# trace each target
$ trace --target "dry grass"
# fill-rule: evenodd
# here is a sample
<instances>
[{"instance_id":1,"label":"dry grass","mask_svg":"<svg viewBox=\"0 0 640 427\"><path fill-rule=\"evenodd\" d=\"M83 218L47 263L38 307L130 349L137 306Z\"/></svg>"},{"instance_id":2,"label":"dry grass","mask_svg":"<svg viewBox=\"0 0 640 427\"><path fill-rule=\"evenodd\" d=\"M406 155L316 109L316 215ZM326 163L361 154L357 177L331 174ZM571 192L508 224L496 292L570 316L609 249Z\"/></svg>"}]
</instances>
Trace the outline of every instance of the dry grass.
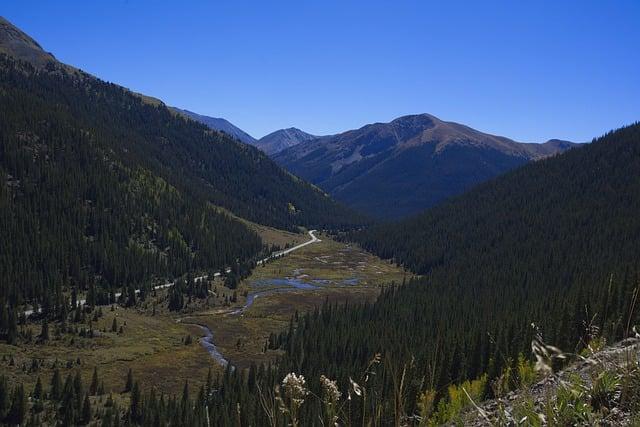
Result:
<instances>
[{"instance_id":1,"label":"dry grass","mask_svg":"<svg viewBox=\"0 0 640 427\"><path fill-rule=\"evenodd\" d=\"M221 296L210 298L211 307L201 301L195 302L187 309L190 313L169 313L158 303L155 317L151 313L153 304L149 301L136 309L117 308L112 312L109 307L102 307L103 317L93 324L93 330L102 331L95 338L81 338L75 334L65 334L59 339L54 338L55 325L49 325L52 339L46 344L29 343L18 346L0 345L0 364L3 374L8 376L11 383L23 382L28 391L32 390L39 375L46 390L54 370L52 366L57 359L63 380L69 372L80 370L87 387L96 365L107 392L122 392L128 368L132 369L143 390L155 387L160 393L179 394L186 378L190 383L193 394L205 380L209 369L220 372L221 368L198 342L203 333L199 328L175 321L179 318L209 325L214 335L214 341L226 358L239 367L245 367L251 363L270 360L279 352L273 351L263 352L264 345L270 334L285 330L292 315L297 311L303 313L321 304L326 299L339 302L371 300L378 295L380 285L393 281L401 282L405 274L402 270L355 247L336 242L324 236L319 236L323 241L306 247L256 269L251 277L241 283L237 292L239 301L230 307L223 305L224 295L231 296L233 291L223 288L219 280L215 285ZM310 283L318 279L326 281L316 289L276 293L261 297L242 315L230 316L229 311L246 303L243 293L254 291L254 281L295 276ZM292 239L297 235L275 230L271 238ZM42 367L36 372L28 372L34 357L42 361ZM119 334L110 332L114 316L125 333ZM191 333L194 344L184 346L183 339ZM40 333L39 324L29 324L34 336ZM345 285L344 280L358 278L358 285ZM159 292L158 299L164 299L164 292ZM307 235L300 235L302 241L307 240ZM15 365L8 365L12 357ZM272 232L266 226L263 232Z\"/></svg>"},{"instance_id":2,"label":"dry grass","mask_svg":"<svg viewBox=\"0 0 640 427\"><path fill-rule=\"evenodd\" d=\"M215 309L198 315L198 322L206 324L213 331L215 343L225 357L238 367L247 367L252 361L259 362L271 360L279 353L275 351L263 352L265 343L271 333L279 333L287 328L289 320L296 312L302 313L312 310L326 299L334 302L373 300L378 296L380 286L394 281L399 284L406 274L403 270L353 246L334 241L324 235L320 235L322 242L310 245L256 269L251 276L242 282L238 290L239 298L235 308L242 306L245 302L243 294L271 288L282 288L282 285L264 286L255 286L256 282L266 283L270 279L295 278L299 281L319 286L312 290L295 290L289 289L285 292L268 294L255 299L253 305L241 315L229 315L230 309ZM357 278L359 283L346 285L343 281ZM322 280L321 285L316 280Z\"/></svg>"},{"instance_id":3,"label":"dry grass","mask_svg":"<svg viewBox=\"0 0 640 427\"><path fill-rule=\"evenodd\" d=\"M185 346L182 341L188 334L196 332L186 326L176 323L174 319L166 315L151 316L139 313L135 310L118 307L113 313L107 308L103 309L104 317L93 324L95 330L110 330L112 321L116 316L119 325L123 325L124 333L100 332L100 336L93 338L82 338L75 336L71 345L72 334L65 334L60 340L54 339L45 344L26 344L18 346L0 345L0 359L6 355L7 362L2 362L2 372L9 377L12 383L23 382L28 391L32 389L39 375L47 388L53 372L52 366L57 359L63 380L67 373L80 369L85 384L90 382L94 366L98 366L100 377L104 381L106 391L117 393L122 391L128 369L132 368L136 379L140 381L143 389L154 387L165 393L180 393L185 379L189 378L190 383L199 384L204 382L209 366L214 366L211 358L195 339L193 345ZM43 367L37 372L26 372L22 370L23 363L29 369L34 358L44 361ZM40 332L37 325L30 325L36 335ZM9 366L8 360L13 357L16 366ZM74 364L70 369L66 367L69 360ZM81 364L75 363L79 357Z\"/></svg>"}]
</instances>

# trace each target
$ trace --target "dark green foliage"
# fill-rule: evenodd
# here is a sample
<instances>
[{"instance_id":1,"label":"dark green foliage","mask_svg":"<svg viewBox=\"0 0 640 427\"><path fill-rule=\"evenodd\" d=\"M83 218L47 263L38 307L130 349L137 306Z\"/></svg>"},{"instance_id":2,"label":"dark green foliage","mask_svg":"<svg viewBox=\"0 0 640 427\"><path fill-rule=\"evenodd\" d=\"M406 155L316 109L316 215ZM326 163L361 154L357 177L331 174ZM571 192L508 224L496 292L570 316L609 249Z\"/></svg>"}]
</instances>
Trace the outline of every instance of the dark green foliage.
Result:
<instances>
[{"instance_id":1,"label":"dark green foliage","mask_svg":"<svg viewBox=\"0 0 640 427\"><path fill-rule=\"evenodd\" d=\"M430 384L441 392L445 386L487 372L491 378L499 374L507 360L516 360L518 353L528 354L534 331L529 324L539 325L548 342L570 351L583 347L590 338L585 328L593 318L603 335L611 340L623 338L627 324L633 325L638 318L637 312L630 313L632 295L639 283L637 255L640 248L640 125L634 125L614 132L587 146L525 167L496 180L417 218L394 225L381 226L353 235L366 248L407 265L426 277L384 292L374 304L351 306L326 306L314 314L305 317L280 340L286 353L282 366L314 379L323 374L337 377L344 385L347 376L361 371L373 354L381 352L388 361L387 376L378 377L380 392L387 400L392 378L413 360L413 375L424 384ZM416 409L408 400L408 410Z\"/></svg>"},{"instance_id":2,"label":"dark green foliage","mask_svg":"<svg viewBox=\"0 0 640 427\"><path fill-rule=\"evenodd\" d=\"M50 391L49 395L49 399L56 401L61 398L62 388L60 373L58 369L55 369L51 381Z\"/></svg>"},{"instance_id":3,"label":"dark green foliage","mask_svg":"<svg viewBox=\"0 0 640 427\"><path fill-rule=\"evenodd\" d=\"M87 424L91 421L92 417L91 404L90 405L89 395L85 394L84 400L83 402L81 420L82 424Z\"/></svg>"},{"instance_id":4,"label":"dark green foliage","mask_svg":"<svg viewBox=\"0 0 640 427\"><path fill-rule=\"evenodd\" d=\"M255 372L228 371L213 383L216 426L236 424L235 404L241 404L241 424L259 425L264 419L255 389L270 390L290 371L304 374L313 393L319 394L318 379L321 374L337 379L341 390L347 391L350 378L362 374L375 354L381 353L381 360L364 384L377 407L382 424L392 423L398 416L396 405L398 380L405 375L402 414L417 414L416 395L425 389L435 388L437 400L446 393L446 386L486 374L492 381L507 365L514 369L519 354L529 354L534 330L530 323L540 326L547 341L568 351L582 348L592 336L586 327L593 318L601 333L611 341L623 337L627 326L636 323L639 313L630 311L633 293L639 284L637 255L640 251L640 132L640 124L611 133L591 145L523 168L409 222L372 229L353 236L369 248L406 263L426 276L399 286L388 287L373 304L325 306L292 322L288 333L270 337L271 347L280 347L285 353L275 369L262 367ZM317 419L318 407L305 404L300 415L306 420ZM364 413L354 399L351 421L360 425Z\"/></svg>"},{"instance_id":5,"label":"dark green foliage","mask_svg":"<svg viewBox=\"0 0 640 427\"><path fill-rule=\"evenodd\" d=\"M94 396L98 394L99 384L99 380L97 367L98 366L94 367L94 371L92 376L92 380L90 385L89 392L90 395Z\"/></svg>"},{"instance_id":6,"label":"dark green foliage","mask_svg":"<svg viewBox=\"0 0 640 427\"><path fill-rule=\"evenodd\" d=\"M131 368L130 368L127 375L124 390L124 392L128 392L132 390L134 384L133 375Z\"/></svg>"},{"instance_id":7,"label":"dark green foliage","mask_svg":"<svg viewBox=\"0 0 640 427\"><path fill-rule=\"evenodd\" d=\"M35 399L41 399L43 396L43 392L42 383L39 375L37 379L37 380L32 396Z\"/></svg>"},{"instance_id":8,"label":"dark green foliage","mask_svg":"<svg viewBox=\"0 0 640 427\"><path fill-rule=\"evenodd\" d=\"M45 342L49 340L49 328L47 319L45 318L42 323L42 330L40 335L39 338L41 341Z\"/></svg>"},{"instance_id":9,"label":"dark green foliage","mask_svg":"<svg viewBox=\"0 0 640 427\"><path fill-rule=\"evenodd\" d=\"M12 395L11 404L9 411L4 420L6 424L11 425L21 425L24 421L28 406L27 400L23 385L20 384L15 387Z\"/></svg>"},{"instance_id":10,"label":"dark green foliage","mask_svg":"<svg viewBox=\"0 0 640 427\"><path fill-rule=\"evenodd\" d=\"M129 415L132 422L136 424L140 424L142 414L141 401L141 395L139 386L138 382L135 382L131 390L130 408Z\"/></svg>"},{"instance_id":11,"label":"dark green foliage","mask_svg":"<svg viewBox=\"0 0 640 427\"><path fill-rule=\"evenodd\" d=\"M0 245L0 306L36 303L46 316L58 315L63 302L63 290L70 288L88 292L89 305L110 303L116 288L132 289L155 280L179 276L189 271L219 271L239 261L249 265L263 249L259 237L237 220L215 208L220 205L245 218L293 230L297 225L338 226L352 223L352 215L315 188L290 176L257 150L174 114L163 106L151 106L124 89L83 74L71 75L53 65L50 72L0 57ZM13 322L4 326L9 342L16 342ZM130 291L123 303L134 304L135 294ZM290 212L289 202L297 208ZM72 309L77 298L74 291Z\"/></svg>"},{"instance_id":12,"label":"dark green foliage","mask_svg":"<svg viewBox=\"0 0 640 427\"><path fill-rule=\"evenodd\" d=\"M540 326L550 342L572 349L588 321L595 315L596 324L606 336L620 338L631 291L638 285L638 254L640 250L640 152L640 125L636 124L610 133L588 145L519 169L411 220L364 231L353 236L366 248L428 276L429 288L433 298L446 299L481 316L490 316L506 332L510 342L525 333L525 340L532 334L525 332L527 323L534 322Z\"/></svg>"},{"instance_id":13,"label":"dark green foliage","mask_svg":"<svg viewBox=\"0 0 640 427\"><path fill-rule=\"evenodd\" d=\"M10 395L10 389L7 378L6 376L2 375L0 378L0 420L2 420L6 415L10 407L11 396Z\"/></svg>"}]
</instances>

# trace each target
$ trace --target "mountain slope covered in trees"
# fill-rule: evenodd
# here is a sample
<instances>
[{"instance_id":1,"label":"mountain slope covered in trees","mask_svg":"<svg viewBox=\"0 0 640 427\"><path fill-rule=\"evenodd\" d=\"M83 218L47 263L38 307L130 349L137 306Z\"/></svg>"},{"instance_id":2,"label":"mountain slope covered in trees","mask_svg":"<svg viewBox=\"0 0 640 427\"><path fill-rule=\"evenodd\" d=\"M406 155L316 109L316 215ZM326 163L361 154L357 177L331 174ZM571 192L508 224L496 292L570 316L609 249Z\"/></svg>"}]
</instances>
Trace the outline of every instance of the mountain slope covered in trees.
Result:
<instances>
[{"instance_id":1,"label":"mountain slope covered in trees","mask_svg":"<svg viewBox=\"0 0 640 427\"><path fill-rule=\"evenodd\" d=\"M479 378L483 397L496 393L495 379L510 369L514 385L526 371L518 357L530 355L532 338L540 331L547 342L569 351L579 351L598 335L610 341L620 339L639 318L633 299L640 279L640 216L640 123L610 133L583 147L523 167L408 221L368 229L350 236L366 248L405 264L424 276L401 287L389 288L372 305L327 306L292 323L289 331L271 341L287 352L281 363L281 374L288 371L302 372L312 385L321 374L337 378L343 390L349 389L350 377L365 371L376 352L383 356L366 386L371 406L352 418L359 421L363 412L374 418L379 407L386 422L420 413L419 397L432 390L436 399L446 398L448 385ZM404 391L398 396L402 378L406 378Z\"/></svg>"},{"instance_id":2,"label":"mountain slope covered in trees","mask_svg":"<svg viewBox=\"0 0 640 427\"><path fill-rule=\"evenodd\" d=\"M217 211L219 205L237 215L261 223L292 230L299 226L339 227L354 223L354 216L316 188L293 177L258 150L171 112L162 103L152 102L125 89L52 60L45 64L26 62L4 54L0 56L0 221L2 232L0 259L1 290L0 303L15 306L26 300L51 305L61 302L61 290L72 286L84 289L98 283L104 291L196 270L217 271L225 266L251 262L263 248L259 238L243 224ZM14 37L19 30L3 22L0 45L15 48L16 43L7 40L29 41L28 36ZM15 49L20 59L26 59L20 49Z\"/></svg>"},{"instance_id":3,"label":"mountain slope covered in trees","mask_svg":"<svg viewBox=\"0 0 640 427\"><path fill-rule=\"evenodd\" d=\"M542 144L523 144L503 137L487 134L453 122L446 122L428 114L399 117L389 123L374 123L361 128L299 144L274 155L274 159L293 173L320 186L336 198L361 211L382 218L396 218L417 213L449 197L460 194L477 184L528 162L561 152L574 145L565 141L552 140Z\"/></svg>"},{"instance_id":4,"label":"mountain slope covered in trees","mask_svg":"<svg viewBox=\"0 0 640 427\"><path fill-rule=\"evenodd\" d=\"M637 214L640 207L640 125L636 124L610 133L588 145L526 166L500 177L419 216L396 224L383 225L356 233L350 237L373 252L407 266L425 278L392 292L358 315L348 314L353 325L344 341L355 349L361 346L381 350L417 355L439 342L451 354L440 362L457 364L445 370L447 379L465 379L494 368L506 356L513 358L520 352L526 353L534 333L530 326L532 322L539 326L550 342L563 348L574 348L581 338L587 340L585 325L591 322L608 338L622 338L633 291L639 281L640 219ZM413 330L411 336L389 336L375 332L390 328ZM383 324L368 333L359 326L366 318ZM310 332L299 331L296 336L317 343ZM333 322L342 321L343 314L334 316ZM323 329L333 329L331 324L324 323Z\"/></svg>"},{"instance_id":5,"label":"mountain slope covered in trees","mask_svg":"<svg viewBox=\"0 0 640 427\"><path fill-rule=\"evenodd\" d=\"M589 345L622 338L639 319L635 305L639 280L640 216L640 123L609 134L584 147L521 168L411 220L393 225L380 226L349 236L371 249L410 266L425 275L404 285L387 287L373 304L324 305L313 312L293 318L287 331L271 335L268 347L285 352L275 366L253 367L246 372L228 369L210 388L215 391L199 403L209 409L208 416L217 425L271 425L291 421L291 396L298 397L295 416L305 424L321 419L328 423L335 415L344 425L437 425L454 423L464 405L501 395L535 381L537 373L530 358L532 341L552 344L576 354Z\"/></svg>"}]
</instances>

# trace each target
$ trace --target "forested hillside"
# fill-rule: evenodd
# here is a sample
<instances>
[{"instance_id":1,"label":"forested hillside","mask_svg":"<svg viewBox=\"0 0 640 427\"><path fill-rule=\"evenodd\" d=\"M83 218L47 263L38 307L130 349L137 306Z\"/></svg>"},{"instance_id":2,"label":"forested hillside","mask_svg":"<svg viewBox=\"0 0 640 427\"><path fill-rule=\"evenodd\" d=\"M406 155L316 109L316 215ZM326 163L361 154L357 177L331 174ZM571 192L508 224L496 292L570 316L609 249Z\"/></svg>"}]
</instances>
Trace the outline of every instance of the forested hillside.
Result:
<instances>
[{"instance_id":1,"label":"forested hillside","mask_svg":"<svg viewBox=\"0 0 640 427\"><path fill-rule=\"evenodd\" d=\"M33 298L49 305L50 291L60 298L60 288L70 284L85 287L96 280L108 287L121 287L158 277L174 276L192 270L216 270L239 261L244 263L256 256L262 247L259 238L240 223L215 211L214 206L222 206L245 218L288 229L301 225L338 226L350 223L349 213L319 191L284 172L257 149L243 145L192 121L175 115L162 105L152 105L120 87L78 72L70 74L67 68L52 62L43 70L3 55L0 60L0 224L2 235L0 256L1 300L10 299L12 305Z\"/></svg>"},{"instance_id":2,"label":"forested hillside","mask_svg":"<svg viewBox=\"0 0 640 427\"><path fill-rule=\"evenodd\" d=\"M436 423L446 421L459 389L448 387L469 380L465 387L477 400L508 390L535 378L529 361L532 340L539 331L547 342L569 352L578 352L595 338L620 339L638 319L634 295L639 283L640 219L640 125L636 124L609 134L584 147L524 167L413 219L396 225L381 226L350 236L372 250L405 263L425 276L402 286L387 288L374 304L338 306L328 305L292 323L289 331L271 338L270 345L285 351L276 380L289 372L303 373L312 392L321 395L320 375L338 379L339 390L350 390L352 398L346 417L358 423L364 418L392 424L393 420L418 420L417 415L427 413ZM313 419L321 408L311 403L300 408L305 419ZM357 395L349 377L366 389L367 399ZM250 391L236 392L233 399L249 399ZM431 403L443 401L429 409L423 407L430 398ZM225 378L227 389L236 383ZM264 382L275 381L266 372ZM231 416L232 406L226 406L225 413Z\"/></svg>"},{"instance_id":3,"label":"forested hillside","mask_svg":"<svg viewBox=\"0 0 640 427\"><path fill-rule=\"evenodd\" d=\"M409 221L369 229L350 236L368 249L407 265L425 277L385 291L373 305L327 306L293 324L289 331L271 341L287 352L280 366L283 372L301 372L309 379L313 392L322 392L313 385L322 374L337 379L343 390L350 389L349 377L365 372L375 354L381 354L381 361L372 365L377 375L370 375L366 385L370 406L352 412L352 420L371 419L392 420L420 413L419 395L433 389L437 400L447 395L447 386L478 378L482 397L497 392L492 380L512 368L513 384L523 380L527 365L519 357L529 357L532 339L539 330L547 341L569 351L579 350L597 335L610 339L621 339L627 326L639 317L633 310L633 293L639 284L640 213L640 125L636 124L609 134L584 147L524 167Z\"/></svg>"},{"instance_id":4,"label":"forested hillside","mask_svg":"<svg viewBox=\"0 0 640 427\"><path fill-rule=\"evenodd\" d=\"M556 364L549 342L569 353L578 353L588 345L596 349L604 342L622 338L639 319L636 301L639 281L640 217L640 124L610 133L587 146L519 169L408 222L377 227L349 236L371 249L405 263L425 276L405 284L387 287L374 304L325 305L312 313L292 318L288 331L270 336L268 347L285 351L276 366L253 367L247 372L229 370L215 381L195 404L194 424L205 425L204 408L213 424L271 425L296 419L304 424L337 419L348 425L435 425L455 422L465 405L534 383L538 374L530 358L533 340L544 363ZM152 394L144 418L155 413Z\"/></svg>"}]
</instances>

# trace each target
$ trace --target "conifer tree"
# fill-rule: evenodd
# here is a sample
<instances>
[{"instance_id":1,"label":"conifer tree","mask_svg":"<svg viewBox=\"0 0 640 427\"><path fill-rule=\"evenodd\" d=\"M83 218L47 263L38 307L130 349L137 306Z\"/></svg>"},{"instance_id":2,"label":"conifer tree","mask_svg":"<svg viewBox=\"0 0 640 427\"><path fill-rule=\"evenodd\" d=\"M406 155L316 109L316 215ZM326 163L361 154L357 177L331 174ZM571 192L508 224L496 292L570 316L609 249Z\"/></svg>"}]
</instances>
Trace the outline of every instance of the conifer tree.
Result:
<instances>
[{"instance_id":1,"label":"conifer tree","mask_svg":"<svg viewBox=\"0 0 640 427\"><path fill-rule=\"evenodd\" d=\"M133 380L133 374L131 368L129 368L126 379L125 385L124 392L129 392L132 390L134 381Z\"/></svg>"},{"instance_id":2,"label":"conifer tree","mask_svg":"<svg viewBox=\"0 0 640 427\"><path fill-rule=\"evenodd\" d=\"M99 382L97 366L95 366L94 369L92 379L89 390L90 395L94 396L97 394L99 386Z\"/></svg>"},{"instance_id":3,"label":"conifer tree","mask_svg":"<svg viewBox=\"0 0 640 427\"><path fill-rule=\"evenodd\" d=\"M7 417L8 424L13 425L21 425L24 421L28 405L23 385L21 383L15 387L14 392L12 397L11 406L8 413Z\"/></svg>"},{"instance_id":4,"label":"conifer tree","mask_svg":"<svg viewBox=\"0 0 640 427\"><path fill-rule=\"evenodd\" d=\"M47 318L46 317L43 319L42 326L42 330L39 338L40 338L41 341L45 342L49 340L49 327Z\"/></svg>"},{"instance_id":5,"label":"conifer tree","mask_svg":"<svg viewBox=\"0 0 640 427\"><path fill-rule=\"evenodd\" d=\"M43 397L43 389L41 379L38 375L36 384L32 395L34 399L39 400Z\"/></svg>"},{"instance_id":6,"label":"conifer tree","mask_svg":"<svg viewBox=\"0 0 640 427\"><path fill-rule=\"evenodd\" d=\"M87 424L91 421L92 417L91 406L90 400L88 394L85 394L84 400L82 408L82 423Z\"/></svg>"},{"instance_id":7,"label":"conifer tree","mask_svg":"<svg viewBox=\"0 0 640 427\"><path fill-rule=\"evenodd\" d=\"M10 391L8 383L6 376L2 375L0 378L0 421L4 418L7 413L9 409L11 400Z\"/></svg>"},{"instance_id":8,"label":"conifer tree","mask_svg":"<svg viewBox=\"0 0 640 427\"><path fill-rule=\"evenodd\" d=\"M18 334L17 323L17 319L15 309L10 308L8 317L7 338L7 343L10 345L15 345L17 341Z\"/></svg>"},{"instance_id":9,"label":"conifer tree","mask_svg":"<svg viewBox=\"0 0 640 427\"><path fill-rule=\"evenodd\" d=\"M60 374L59 369L56 368L52 376L50 387L50 399L56 401L60 400L62 391L62 386Z\"/></svg>"},{"instance_id":10,"label":"conifer tree","mask_svg":"<svg viewBox=\"0 0 640 427\"><path fill-rule=\"evenodd\" d=\"M130 417L133 422L137 424L140 420L141 416L141 401L140 390L138 382L135 382L131 391L130 406Z\"/></svg>"}]
</instances>

